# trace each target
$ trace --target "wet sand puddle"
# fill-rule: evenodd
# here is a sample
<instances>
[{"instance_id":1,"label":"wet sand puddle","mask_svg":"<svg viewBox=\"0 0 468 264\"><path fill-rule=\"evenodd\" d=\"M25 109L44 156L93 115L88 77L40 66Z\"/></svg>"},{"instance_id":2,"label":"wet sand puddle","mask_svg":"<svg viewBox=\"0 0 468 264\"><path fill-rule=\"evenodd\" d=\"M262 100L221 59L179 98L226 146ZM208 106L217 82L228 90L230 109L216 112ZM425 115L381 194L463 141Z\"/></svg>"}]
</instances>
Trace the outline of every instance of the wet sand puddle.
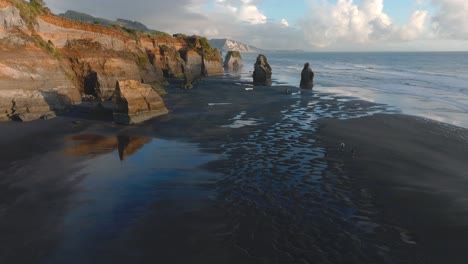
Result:
<instances>
[{"instance_id":1,"label":"wet sand puddle","mask_svg":"<svg viewBox=\"0 0 468 264\"><path fill-rule=\"evenodd\" d=\"M72 196L69 208L64 216L61 228L61 241L59 245L44 263L98 263L120 262L118 260L108 261L120 251L130 250L130 245L122 250L116 244L133 226L137 225L141 219L148 211L148 207L161 200L183 203L189 207L211 195L206 186L215 179L215 175L199 168L199 166L215 159L214 155L202 153L197 144L193 144L139 136L87 134L79 134L65 139L67 146L64 151L65 157L69 159L77 159L81 168L77 173L83 175L78 187L78 191Z\"/></svg>"},{"instance_id":2,"label":"wet sand puddle","mask_svg":"<svg viewBox=\"0 0 468 264\"><path fill-rule=\"evenodd\" d=\"M334 98L318 94L310 96L298 97L297 101L281 112L280 121L269 126L261 127L252 134L235 140L223 146L225 158L219 166L224 175L217 188L218 198L230 216L231 222L228 238L248 254L263 263L365 263L372 261L379 263L392 260L394 250L405 246L399 235L402 231L396 227L382 226L372 218L377 212L372 203L372 195L365 189L353 190L351 180L343 172L343 164L339 161L326 157L327 150L320 146L314 133L317 129L316 120L327 117L344 119L365 116L375 113L389 113L393 111L385 106L372 104L347 98ZM394 235L394 239L386 240L378 239L384 235ZM243 113L244 117L252 119L260 118ZM351 155L348 148L341 155Z\"/></svg>"}]
</instances>

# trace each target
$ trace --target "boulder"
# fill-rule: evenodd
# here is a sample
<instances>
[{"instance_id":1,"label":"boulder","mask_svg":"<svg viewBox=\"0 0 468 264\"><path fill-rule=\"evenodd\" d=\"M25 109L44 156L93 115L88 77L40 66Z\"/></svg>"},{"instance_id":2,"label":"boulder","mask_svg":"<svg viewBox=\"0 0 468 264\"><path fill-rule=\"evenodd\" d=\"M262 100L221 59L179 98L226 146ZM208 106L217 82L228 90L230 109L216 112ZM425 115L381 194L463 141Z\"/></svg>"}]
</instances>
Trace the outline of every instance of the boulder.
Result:
<instances>
[{"instance_id":1,"label":"boulder","mask_svg":"<svg viewBox=\"0 0 468 264\"><path fill-rule=\"evenodd\" d=\"M266 56L262 54L259 54L257 58L256 62L254 65L253 80L253 84L257 86L270 86L271 82L272 70L269 64L268 64Z\"/></svg>"},{"instance_id":2,"label":"boulder","mask_svg":"<svg viewBox=\"0 0 468 264\"><path fill-rule=\"evenodd\" d=\"M0 90L0 121L15 120L26 122L41 119L50 119L56 117L54 110L55 111L63 111L71 107L72 103L70 99L65 95L60 94L60 92L56 90L29 90L17 89L15 90Z\"/></svg>"},{"instance_id":3,"label":"boulder","mask_svg":"<svg viewBox=\"0 0 468 264\"><path fill-rule=\"evenodd\" d=\"M236 51L228 51L225 57L224 64L224 66L225 70L230 71L234 71L236 72L241 70L243 65L242 58L240 52Z\"/></svg>"},{"instance_id":4,"label":"boulder","mask_svg":"<svg viewBox=\"0 0 468 264\"><path fill-rule=\"evenodd\" d=\"M137 124L157 116L163 115L168 113L163 100L153 89L150 85L144 84L136 80L119 80L116 85L116 108L114 112L114 118L117 123L126 124Z\"/></svg>"},{"instance_id":5,"label":"boulder","mask_svg":"<svg viewBox=\"0 0 468 264\"><path fill-rule=\"evenodd\" d=\"M305 63L304 67L301 73L301 75L300 88L305 89L312 89L313 87L314 72L312 70L309 65L309 63Z\"/></svg>"}]
</instances>

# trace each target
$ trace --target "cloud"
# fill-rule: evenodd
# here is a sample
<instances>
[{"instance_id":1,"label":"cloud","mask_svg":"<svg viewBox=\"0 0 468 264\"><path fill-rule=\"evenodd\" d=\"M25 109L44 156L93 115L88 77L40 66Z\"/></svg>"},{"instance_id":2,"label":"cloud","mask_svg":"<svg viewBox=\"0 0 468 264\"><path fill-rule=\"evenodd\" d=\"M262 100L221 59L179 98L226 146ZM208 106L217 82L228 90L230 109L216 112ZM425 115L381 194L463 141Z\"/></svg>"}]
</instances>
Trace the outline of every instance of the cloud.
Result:
<instances>
[{"instance_id":1,"label":"cloud","mask_svg":"<svg viewBox=\"0 0 468 264\"><path fill-rule=\"evenodd\" d=\"M289 27L289 23L286 19L282 18L284 19L281 19L280 24L284 27Z\"/></svg>"},{"instance_id":2,"label":"cloud","mask_svg":"<svg viewBox=\"0 0 468 264\"><path fill-rule=\"evenodd\" d=\"M431 20L433 29L436 35L443 38L460 39L468 39L468 3L464 0L432 0L432 4L439 8L438 10Z\"/></svg>"},{"instance_id":3,"label":"cloud","mask_svg":"<svg viewBox=\"0 0 468 264\"><path fill-rule=\"evenodd\" d=\"M301 32L291 27L285 27L279 23L268 20L267 16L261 12L259 4L251 0L173 0L169 1L157 0L134 0L130 3L126 0L100 0L98 5L95 0L68 1L58 0L46 0L47 5L55 12L63 12L69 9L90 14L96 16L110 19L123 18L134 20L144 23L150 28L167 32L172 34L178 33L204 35L208 38L227 38L236 40L265 49L276 49L303 48L301 41L292 41L290 40L302 39Z\"/></svg>"},{"instance_id":4,"label":"cloud","mask_svg":"<svg viewBox=\"0 0 468 264\"><path fill-rule=\"evenodd\" d=\"M309 44L316 47L327 47L342 43L359 44L388 40L395 41L411 40L419 38L425 31L424 25L427 17L427 11L415 11L406 25L400 26L393 23L391 18L383 11L384 7L384 0L362 0L359 5L355 4L352 0L338 0L335 5L323 0L309 0L310 20L303 20L301 24L303 28L304 35Z\"/></svg>"},{"instance_id":5,"label":"cloud","mask_svg":"<svg viewBox=\"0 0 468 264\"><path fill-rule=\"evenodd\" d=\"M428 11L422 11L418 10L414 12L413 12L407 24L403 26L399 32L399 36L401 40L413 40L418 39L421 35L421 33L425 31L425 24L427 20L428 15Z\"/></svg>"},{"instance_id":6,"label":"cloud","mask_svg":"<svg viewBox=\"0 0 468 264\"><path fill-rule=\"evenodd\" d=\"M426 10L415 10L404 24L396 24L384 10L384 0L305 0L307 8L303 18L299 20L271 20L262 10L262 4L268 4L265 0L135 0L82 0L78 1L46 0L47 5L56 13L63 12L70 9L109 19L123 18L142 22L150 28L167 32L171 34L178 33L203 35L209 38L229 38L266 49L375 50L402 50L406 47L413 50L423 48L429 49L431 45L439 50L444 46L466 51L466 40L468 40L468 7L465 0L415 0L414 6L420 9L426 9L430 2L436 9L432 16ZM454 40L448 42L441 40Z\"/></svg>"},{"instance_id":7,"label":"cloud","mask_svg":"<svg viewBox=\"0 0 468 264\"><path fill-rule=\"evenodd\" d=\"M219 12L227 12L233 14L238 19L242 21L251 23L252 24L263 24L267 22L267 17L261 12L256 4L251 0L217 0L216 2Z\"/></svg>"}]
</instances>

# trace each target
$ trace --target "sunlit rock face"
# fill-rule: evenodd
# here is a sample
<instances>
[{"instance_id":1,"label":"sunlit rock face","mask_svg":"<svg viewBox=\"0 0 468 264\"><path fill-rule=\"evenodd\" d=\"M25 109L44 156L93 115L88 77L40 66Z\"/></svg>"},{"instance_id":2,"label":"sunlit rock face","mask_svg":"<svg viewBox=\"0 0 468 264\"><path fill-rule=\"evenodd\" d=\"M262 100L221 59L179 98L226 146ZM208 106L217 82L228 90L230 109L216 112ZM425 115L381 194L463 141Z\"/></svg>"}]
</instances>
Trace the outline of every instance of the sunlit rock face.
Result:
<instances>
[{"instance_id":1,"label":"sunlit rock face","mask_svg":"<svg viewBox=\"0 0 468 264\"><path fill-rule=\"evenodd\" d=\"M137 124L157 116L163 115L169 113L161 97L153 89L150 85L140 83L139 81L133 80L122 80L117 82L116 89L116 101L117 105L114 114L114 118L117 123L126 124Z\"/></svg>"},{"instance_id":2,"label":"sunlit rock face","mask_svg":"<svg viewBox=\"0 0 468 264\"><path fill-rule=\"evenodd\" d=\"M37 37L29 29L26 22L22 18L19 10L8 1L2 0L0 4L0 26L0 121L14 120L27 121L38 119L47 119L55 117L54 111L59 112L68 109L71 105L81 103L81 97L78 91L66 73L60 61L53 55L55 50L51 45L49 50L37 44L47 44L39 41Z\"/></svg>"},{"instance_id":3,"label":"sunlit rock face","mask_svg":"<svg viewBox=\"0 0 468 264\"><path fill-rule=\"evenodd\" d=\"M155 36L134 31L129 31L116 27L109 27L75 21L51 14L47 9L32 5L27 1L13 3L7 0L0 0L0 121L10 120L22 114L28 114L28 120L36 118L49 118L55 116L51 112L68 110L72 105L81 103L81 98L91 96L104 100L114 97L117 80L135 80L149 85L154 89L158 89L162 83L166 83L166 78L185 78L188 85L204 76L223 74L222 60L218 51L210 47L206 39L195 36L184 36L172 37L168 35ZM26 107L19 107L19 105L29 105Z\"/></svg>"}]
</instances>

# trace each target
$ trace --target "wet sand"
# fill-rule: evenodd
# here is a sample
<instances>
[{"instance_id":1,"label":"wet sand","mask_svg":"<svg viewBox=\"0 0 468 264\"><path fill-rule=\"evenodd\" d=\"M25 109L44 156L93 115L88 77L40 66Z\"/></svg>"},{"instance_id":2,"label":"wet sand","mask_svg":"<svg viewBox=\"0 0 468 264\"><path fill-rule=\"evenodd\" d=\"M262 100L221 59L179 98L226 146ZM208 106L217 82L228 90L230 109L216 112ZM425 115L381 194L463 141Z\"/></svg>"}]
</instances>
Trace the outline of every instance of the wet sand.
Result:
<instances>
[{"instance_id":1,"label":"wet sand","mask_svg":"<svg viewBox=\"0 0 468 264\"><path fill-rule=\"evenodd\" d=\"M468 244L468 209L466 202L468 198L468 130L420 118L400 115L375 115L373 116L350 120L336 120L328 119L319 121L320 127L320 136L330 153L329 157L344 161L344 170L352 177L354 188L370 190L380 211L379 218L388 225L398 225L407 230L400 238L407 243L415 245L415 249L421 253L423 263L466 263ZM346 146L345 150L341 151L340 143L344 142Z\"/></svg>"},{"instance_id":2,"label":"wet sand","mask_svg":"<svg viewBox=\"0 0 468 264\"><path fill-rule=\"evenodd\" d=\"M468 219L462 204L468 198L465 160L468 148L467 131L412 117L378 113L393 113L384 106L329 94L305 91L300 95L295 87L258 87L251 91L244 90L250 85L231 78L205 79L189 91L168 87L169 94L164 97L170 113L136 126L127 127L113 124L108 115L97 116L84 107L52 120L27 123L0 123L0 263L330 263L458 263L467 255L463 249L468 239L465 227ZM347 147L343 153L337 147L342 141ZM353 157L351 147L356 149Z\"/></svg>"}]
</instances>

